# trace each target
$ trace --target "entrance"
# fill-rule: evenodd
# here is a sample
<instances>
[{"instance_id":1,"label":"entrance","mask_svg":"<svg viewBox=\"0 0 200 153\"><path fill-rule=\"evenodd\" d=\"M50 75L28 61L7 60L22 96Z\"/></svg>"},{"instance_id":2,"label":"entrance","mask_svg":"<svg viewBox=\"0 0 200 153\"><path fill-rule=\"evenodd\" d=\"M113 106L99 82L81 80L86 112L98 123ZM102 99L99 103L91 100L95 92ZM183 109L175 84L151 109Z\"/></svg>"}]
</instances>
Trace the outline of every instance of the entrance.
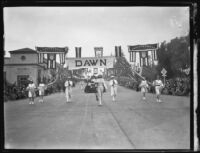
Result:
<instances>
[{"instance_id":1,"label":"entrance","mask_svg":"<svg viewBox=\"0 0 200 153\"><path fill-rule=\"evenodd\" d=\"M28 81L29 75L18 75L17 78L17 85L20 86L25 86L25 88L28 84Z\"/></svg>"}]
</instances>

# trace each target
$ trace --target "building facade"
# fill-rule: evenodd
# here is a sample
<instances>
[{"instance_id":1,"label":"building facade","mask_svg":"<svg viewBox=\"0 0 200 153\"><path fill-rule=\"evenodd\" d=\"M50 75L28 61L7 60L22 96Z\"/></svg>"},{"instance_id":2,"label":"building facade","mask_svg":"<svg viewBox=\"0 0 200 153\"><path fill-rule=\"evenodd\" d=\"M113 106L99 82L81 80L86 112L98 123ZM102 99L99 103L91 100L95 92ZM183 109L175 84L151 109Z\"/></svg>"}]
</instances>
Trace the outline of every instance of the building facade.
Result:
<instances>
[{"instance_id":1,"label":"building facade","mask_svg":"<svg viewBox=\"0 0 200 153\"><path fill-rule=\"evenodd\" d=\"M15 84L14 83L19 86L24 85L26 85L29 79L32 79L37 86L40 80L47 75L45 71L45 65L39 64L38 63L38 54L36 51L29 48L24 48L17 50L9 51L11 56L9 58L7 57L4 58L4 81L6 81L11 84Z\"/></svg>"}]
</instances>

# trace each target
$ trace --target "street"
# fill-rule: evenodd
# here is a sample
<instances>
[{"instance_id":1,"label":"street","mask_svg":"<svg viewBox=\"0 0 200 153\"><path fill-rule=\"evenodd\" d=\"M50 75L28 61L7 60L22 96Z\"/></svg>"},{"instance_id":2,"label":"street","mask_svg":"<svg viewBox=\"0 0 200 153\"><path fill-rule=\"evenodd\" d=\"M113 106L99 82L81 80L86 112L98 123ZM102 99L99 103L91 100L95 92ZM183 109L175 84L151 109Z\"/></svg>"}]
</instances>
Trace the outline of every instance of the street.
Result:
<instances>
[{"instance_id":1,"label":"street","mask_svg":"<svg viewBox=\"0 0 200 153\"><path fill-rule=\"evenodd\" d=\"M146 97L146 101L142 100L141 93L121 86L118 87L118 94L116 102L113 102L110 93L110 87L103 97L103 105L99 107L94 94L85 94L78 85L73 89L72 96L72 102L66 104L65 94L62 92L49 95L44 97L44 103L39 103L37 97L34 105L29 105L28 99L6 102L4 103L5 131L5 148L8 149L190 149L190 101L189 97L162 95L161 100L162 98L163 103L157 103L154 94L147 93Z\"/></svg>"}]
</instances>

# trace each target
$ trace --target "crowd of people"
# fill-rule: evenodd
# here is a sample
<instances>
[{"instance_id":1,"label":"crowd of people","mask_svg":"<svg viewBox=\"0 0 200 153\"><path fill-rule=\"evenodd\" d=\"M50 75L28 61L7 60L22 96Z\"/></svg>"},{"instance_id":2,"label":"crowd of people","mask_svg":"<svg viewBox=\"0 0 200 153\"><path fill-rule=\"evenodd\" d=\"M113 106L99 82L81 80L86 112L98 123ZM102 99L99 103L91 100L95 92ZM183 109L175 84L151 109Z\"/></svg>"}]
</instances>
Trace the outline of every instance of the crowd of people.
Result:
<instances>
[{"instance_id":1,"label":"crowd of people","mask_svg":"<svg viewBox=\"0 0 200 153\"><path fill-rule=\"evenodd\" d=\"M190 94L190 79L188 78L181 78L177 77L179 78L167 79L165 82L162 90L161 93L167 95L184 96L189 96ZM118 79L119 84L121 85L137 91L140 91L140 86L139 88L140 82L141 81L134 82L130 80ZM149 83L148 92L151 93L155 93L154 87L150 84Z\"/></svg>"},{"instance_id":2,"label":"crowd of people","mask_svg":"<svg viewBox=\"0 0 200 153\"><path fill-rule=\"evenodd\" d=\"M163 90L163 94L173 95L182 96L189 96L190 94L190 79L188 78L176 78L174 79L170 79L166 80L166 82L165 86Z\"/></svg>"}]
</instances>

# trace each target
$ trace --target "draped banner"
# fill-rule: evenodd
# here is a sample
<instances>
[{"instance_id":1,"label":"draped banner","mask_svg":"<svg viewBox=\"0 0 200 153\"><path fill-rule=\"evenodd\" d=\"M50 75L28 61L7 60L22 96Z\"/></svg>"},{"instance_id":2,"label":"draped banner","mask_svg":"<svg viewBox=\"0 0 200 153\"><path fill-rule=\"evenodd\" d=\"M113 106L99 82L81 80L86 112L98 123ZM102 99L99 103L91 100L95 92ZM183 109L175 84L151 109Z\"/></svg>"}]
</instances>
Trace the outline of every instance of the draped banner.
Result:
<instances>
[{"instance_id":1,"label":"draped banner","mask_svg":"<svg viewBox=\"0 0 200 153\"><path fill-rule=\"evenodd\" d=\"M122 53L121 55L121 46L115 46L115 57L121 57Z\"/></svg>"},{"instance_id":2,"label":"draped banner","mask_svg":"<svg viewBox=\"0 0 200 153\"><path fill-rule=\"evenodd\" d=\"M95 57L79 58L66 58L66 62L65 60L66 66L67 66L69 70L75 69L86 68L113 68L114 64L114 61L115 57L110 57L111 56L107 57Z\"/></svg>"},{"instance_id":3,"label":"draped banner","mask_svg":"<svg viewBox=\"0 0 200 153\"><path fill-rule=\"evenodd\" d=\"M50 54L47 54L47 68L51 69L55 69L56 67L56 54L52 54L54 53Z\"/></svg>"},{"instance_id":4,"label":"draped banner","mask_svg":"<svg viewBox=\"0 0 200 153\"><path fill-rule=\"evenodd\" d=\"M130 52L130 62L136 62L136 52Z\"/></svg>"},{"instance_id":5,"label":"draped banner","mask_svg":"<svg viewBox=\"0 0 200 153\"><path fill-rule=\"evenodd\" d=\"M45 63L44 60L46 57L44 57L45 54L45 56L47 55L47 66L49 69L49 67L53 68L56 67L56 54L58 54L60 59L60 64L63 65L65 61L65 56L68 52L68 47L35 47L36 50L38 54L38 59L39 63Z\"/></svg>"},{"instance_id":6,"label":"draped banner","mask_svg":"<svg viewBox=\"0 0 200 153\"><path fill-rule=\"evenodd\" d=\"M38 55L39 61L38 59L39 63L43 63L44 61L44 53L39 53Z\"/></svg>"},{"instance_id":7,"label":"draped banner","mask_svg":"<svg viewBox=\"0 0 200 153\"><path fill-rule=\"evenodd\" d=\"M76 58L81 58L81 47L75 47L76 54Z\"/></svg>"},{"instance_id":8,"label":"draped banner","mask_svg":"<svg viewBox=\"0 0 200 153\"><path fill-rule=\"evenodd\" d=\"M103 47L94 47L95 55L95 57L102 57L103 55Z\"/></svg>"}]
</instances>

